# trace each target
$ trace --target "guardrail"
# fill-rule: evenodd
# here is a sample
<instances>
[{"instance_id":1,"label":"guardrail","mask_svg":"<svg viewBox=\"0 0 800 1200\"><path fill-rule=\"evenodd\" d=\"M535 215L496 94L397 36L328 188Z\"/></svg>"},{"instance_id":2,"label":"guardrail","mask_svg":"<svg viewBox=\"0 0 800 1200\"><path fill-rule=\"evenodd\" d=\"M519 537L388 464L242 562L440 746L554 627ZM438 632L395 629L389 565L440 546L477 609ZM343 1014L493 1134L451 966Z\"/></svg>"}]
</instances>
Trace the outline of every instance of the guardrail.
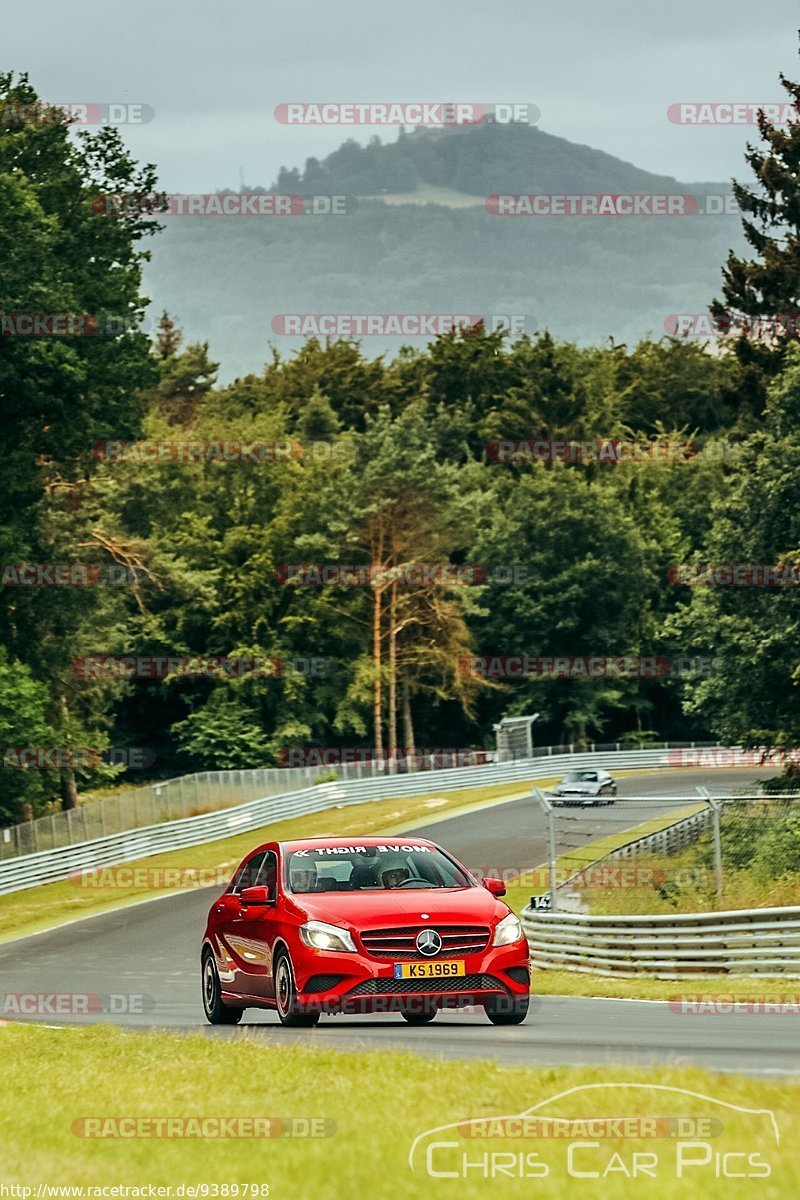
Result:
<instances>
[{"instance_id":1,"label":"guardrail","mask_svg":"<svg viewBox=\"0 0 800 1200\"><path fill-rule=\"evenodd\" d=\"M274 796L263 796L234 807L177 820L161 822L67 846L26 854L0 863L0 894L26 889L65 878L82 870L115 864L201 844L259 828L277 820L390 797L409 796L528 781L562 775L566 770L592 766L617 770L674 766L662 747L648 750L550 755L484 766L431 771L357 781L326 783Z\"/></svg>"},{"instance_id":2,"label":"guardrail","mask_svg":"<svg viewBox=\"0 0 800 1200\"><path fill-rule=\"evenodd\" d=\"M562 913L534 913L527 907L522 914L523 927L530 945L534 967L627 978L646 975L667 980L710 975L783 975L800 978L800 906L659 916L593 916Z\"/></svg>"}]
</instances>

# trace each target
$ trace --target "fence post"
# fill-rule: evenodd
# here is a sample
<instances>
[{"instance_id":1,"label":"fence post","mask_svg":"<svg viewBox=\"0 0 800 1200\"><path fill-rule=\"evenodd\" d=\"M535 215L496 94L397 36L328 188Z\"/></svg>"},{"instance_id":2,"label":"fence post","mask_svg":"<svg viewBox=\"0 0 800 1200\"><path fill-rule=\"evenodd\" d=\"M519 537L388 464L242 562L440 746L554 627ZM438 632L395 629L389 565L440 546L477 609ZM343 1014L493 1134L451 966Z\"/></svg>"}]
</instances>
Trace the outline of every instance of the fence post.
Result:
<instances>
[{"instance_id":1,"label":"fence post","mask_svg":"<svg viewBox=\"0 0 800 1200\"><path fill-rule=\"evenodd\" d=\"M552 912L557 912L557 858L556 849L555 816L554 809L548 805L548 833L550 865L549 869L550 897L550 908Z\"/></svg>"},{"instance_id":2,"label":"fence post","mask_svg":"<svg viewBox=\"0 0 800 1200\"><path fill-rule=\"evenodd\" d=\"M718 902L722 903L723 895L723 876L721 842L720 819L722 806L720 802L711 801L713 814L714 849L715 863L716 892Z\"/></svg>"},{"instance_id":3,"label":"fence post","mask_svg":"<svg viewBox=\"0 0 800 1200\"><path fill-rule=\"evenodd\" d=\"M708 804L711 810L713 830L715 873L715 880L717 901L721 903L723 896L723 872L721 842L720 822L722 806L721 802L711 798L709 790L705 787L698 785L697 790L700 795Z\"/></svg>"},{"instance_id":4,"label":"fence post","mask_svg":"<svg viewBox=\"0 0 800 1200\"><path fill-rule=\"evenodd\" d=\"M557 866L555 820L555 811L552 805L538 787L533 787L533 794L540 804L547 817L548 823L548 849L550 912L557 912Z\"/></svg>"}]
</instances>

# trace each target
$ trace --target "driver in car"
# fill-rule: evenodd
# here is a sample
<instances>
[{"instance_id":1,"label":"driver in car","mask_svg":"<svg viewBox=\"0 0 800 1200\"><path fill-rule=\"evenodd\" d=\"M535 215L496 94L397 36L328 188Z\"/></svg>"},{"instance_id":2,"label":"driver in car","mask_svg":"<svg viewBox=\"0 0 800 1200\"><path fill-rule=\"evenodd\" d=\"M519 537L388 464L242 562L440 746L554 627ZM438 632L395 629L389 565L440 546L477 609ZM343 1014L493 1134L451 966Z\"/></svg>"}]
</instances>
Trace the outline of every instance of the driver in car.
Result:
<instances>
[{"instance_id":1,"label":"driver in car","mask_svg":"<svg viewBox=\"0 0 800 1200\"><path fill-rule=\"evenodd\" d=\"M400 888L404 882L412 877L405 866L400 866L384 870L381 875L381 881L385 889Z\"/></svg>"}]
</instances>

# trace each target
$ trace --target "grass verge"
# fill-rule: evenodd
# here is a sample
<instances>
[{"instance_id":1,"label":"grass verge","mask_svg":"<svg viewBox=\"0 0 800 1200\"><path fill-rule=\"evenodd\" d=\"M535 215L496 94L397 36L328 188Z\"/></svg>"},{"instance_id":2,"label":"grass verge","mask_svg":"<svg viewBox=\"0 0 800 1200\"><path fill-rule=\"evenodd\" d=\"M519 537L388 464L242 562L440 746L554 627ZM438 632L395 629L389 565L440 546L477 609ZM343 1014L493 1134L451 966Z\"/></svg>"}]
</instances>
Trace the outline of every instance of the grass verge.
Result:
<instances>
[{"instance_id":1,"label":"grass verge","mask_svg":"<svg viewBox=\"0 0 800 1200\"><path fill-rule=\"evenodd\" d=\"M272 1200L345 1200L362 1195L377 1200L446 1200L545 1195L550 1200L575 1197L576 1181L568 1172L568 1144L577 1141L572 1169L595 1173L588 1196L667 1200L682 1198L791 1197L800 1193L798 1088L790 1082L715 1075L692 1067L499 1069L490 1062L425 1059L405 1053L327 1050L310 1032L297 1044L277 1045L244 1031L224 1040L203 1035L137 1034L101 1027L61 1030L11 1025L0 1029L5 1082L0 1103L3 1184L39 1185L218 1186L230 1186L268 1185ZM666 1132L647 1138L527 1137L480 1139L450 1129L424 1141L409 1166L411 1144L426 1130L483 1117L516 1115L545 1100L540 1113L570 1119L634 1116L684 1119L682 1139ZM75 1121L124 1118L323 1118L328 1136L260 1139L86 1138ZM426 1170L426 1149L433 1140L455 1143L432 1151L433 1170L458 1172L456 1177L432 1177ZM648 1155L649 1173L630 1179L634 1152ZM727 1173L769 1175L756 1179L724 1177L720 1156L727 1154ZM695 1121L714 1121L709 1135L697 1137ZM678 1155L694 1161L677 1177ZM570 1089L581 1089L561 1099L551 1099Z\"/></svg>"},{"instance_id":2,"label":"grass verge","mask_svg":"<svg viewBox=\"0 0 800 1200\"><path fill-rule=\"evenodd\" d=\"M768 998L792 1003L796 1011L800 1004L800 979L791 977L735 976L718 975L677 980L668 980L648 978L624 979L586 974L564 970L536 970L533 974L531 989L534 995L653 1000L669 1000L682 998L714 997L719 998L730 996L743 1000L758 1002Z\"/></svg>"}]
</instances>

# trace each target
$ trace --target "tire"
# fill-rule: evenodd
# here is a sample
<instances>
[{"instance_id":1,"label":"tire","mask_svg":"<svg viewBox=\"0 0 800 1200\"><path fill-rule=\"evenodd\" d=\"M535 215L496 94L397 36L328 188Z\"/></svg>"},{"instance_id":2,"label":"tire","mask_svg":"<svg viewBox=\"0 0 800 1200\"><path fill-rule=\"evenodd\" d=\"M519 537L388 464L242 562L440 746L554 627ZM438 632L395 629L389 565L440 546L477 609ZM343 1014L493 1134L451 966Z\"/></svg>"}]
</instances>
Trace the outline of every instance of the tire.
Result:
<instances>
[{"instance_id":1,"label":"tire","mask_svg":"<svg viewBox=\"0 0 800 1200\"><path fill-rule=\"evenodd\" d=\"M304 1012L298 1005L293 971L290 958L286 950L282 950L276 955L274 972L276 1007L279 1019L284 1026L294 1028L309 1028L318 1024L320 1017L320 1012L312 1013Z\"/></svg>"},{"instance_id":2,"label":"tire","mask_svg":"<svg viewBox=\"0 0 800 1200\"><path fill-rule=\"evenodd\" d=\"M409 1025L418 1026L429 1024L436 1016L438 1012L438 1005L434 1002L423 1002L422 1007L409 1009L405 1008L401 1009L401 1014L403 1018Z\"/></svg>"},{"instance_id":3,"label":"tire","mask_svg":"<svg viewBox=\"0 0 800 1200\"><path fill-rule=\"evenodd\" d=\"M522 997L512 996L493 997L484 1003L485 1014L493 1025L514 1025L521 1024L528 1014L530 997L526 995Z\"/></svg>"},{"instance_id":4,"label":"tire","mask_svg":"<svg viewBox=\"0 0 800 1200\"><path fill-rule=\"evenodd\" d=\"M204 1011L207 1021L213 1025L234 1025L240 1022L244 1013L244 1008L231 1007L223 1003L221 997L221 984L213 953L207 948L202 956L202 990Z\"/></svg>"}]
</instances>

